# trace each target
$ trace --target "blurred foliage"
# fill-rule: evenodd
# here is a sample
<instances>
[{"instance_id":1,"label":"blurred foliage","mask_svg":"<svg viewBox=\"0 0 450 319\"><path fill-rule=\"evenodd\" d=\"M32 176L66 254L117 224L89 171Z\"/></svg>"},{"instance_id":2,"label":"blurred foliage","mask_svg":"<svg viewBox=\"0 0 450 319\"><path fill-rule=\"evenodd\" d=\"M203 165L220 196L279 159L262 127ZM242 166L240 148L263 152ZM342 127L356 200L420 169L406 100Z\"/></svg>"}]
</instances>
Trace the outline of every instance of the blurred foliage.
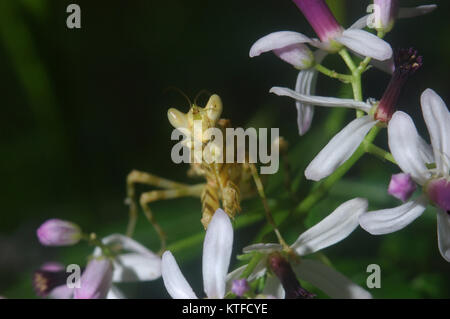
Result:
<instances>
[{"instance_id":1,"label":"blurred foliage","mask_svg":"<svg viewBox=\"0 0 450 319\"><path fill-rule=\"evenodd\" d=\"M269 53L250 60L247 54L252 43L265 34L279 30L293 30L313 35L313 31L291 1L232 1L222 2L201 0L183 1L87 1L1 0L0 5L0 57L2 97L2 113L0 117L0 165L2 208L0 223L0 294L10 298L35 298L31 285L31 273L47 260L84 264L92 248L82 244L69 248L46 248L38 245L35 229L47 218L56 217L77 222L87 231L95 231L100 236L126 231L127 208L124 204L126 174L133 169L148 171L177 181L191 182L186 175L186 166L172 164L170 153L173 143L170 139L171 128L166 117L167 108L174 107L187 111L187 101L180 95L166 89L171 86L178 87L192 98L203 88L222 96L224 107L224 117L232 119L235 126L280 127L280 132L290 143L289 159L291 163L296 200L303 198L313 184L303 179L303 170L312 158L355 113L350 111L317 109L312 130L304 138L299 138L295 122L296 112L293 101L268 94L269 87L276 85L293 87L297 72ZM371 291L378 298L448 298L450 294L449 266L438 253L436 238L436 213L431 207L412 225L397 233L379 237L370 235L359 229L344 241L324 251L336 268L360 284L365 285L367 264L380 264L382 271L382 288ZM450 5L448 1L438 0L439 10L427 16L399 21L394 31L385 38L396 48L414 46L424 55L425 67L409 82L400 102L402 109L413 115L420 130L425 133L419 107L420 93L428 87L435 89L446 101L450 101L447 78L450 68L450 28L447 15ZM195 292L201 292L201 246L203 235L200 219L200 202L194 198L155 203L152 207L163 227L169 235L169 245L177 243L174 253ZM394 166L366 155L330 192L329 196L313 208L305 220L305 226L314 225L344 201L357 196L368 198L373 209L398 205L397 201L385 194L390 175L397 172ZM243 202L243 214L236 219L235 254L258 236L263 220L260 200L253 199ZM267 190L277 219L289 212L292 203L283 188L284 170L281 166L280 172L268 179ZM349 25L364 13L369 1L345 0L329 0L341 24ZM149 298L168 297L161 280L154 282L120 285L128 295ZM364 77L364 97L380 98L389 80L388 75L371 70ZM317 94L347 97L351 92L348 87L321 76ZM135 237L153 250L159 248L155 234L141 215ZM82 8L82 28L78 30L66 28L66 6L74 1ZM299 222L281 226L287 238L292 241L306 228ZM328 57L325 63L340 69L342 64L336 57ZM425 1L404 0L401 6L415 6ZM382 147L386 147L384 132L377 140ZM271 234L263 240L275 240Z\"/></svg>"}]
</instances>

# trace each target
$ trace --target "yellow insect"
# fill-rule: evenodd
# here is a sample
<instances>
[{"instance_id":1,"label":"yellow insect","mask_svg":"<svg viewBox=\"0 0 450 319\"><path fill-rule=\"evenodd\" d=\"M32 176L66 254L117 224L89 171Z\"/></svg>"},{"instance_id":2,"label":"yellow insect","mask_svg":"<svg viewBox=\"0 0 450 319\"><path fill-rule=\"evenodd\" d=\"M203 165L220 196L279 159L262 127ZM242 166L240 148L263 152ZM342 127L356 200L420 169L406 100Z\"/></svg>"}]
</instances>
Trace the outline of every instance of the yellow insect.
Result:
<instances>
[{"instance_id":1,"label":"yellow insect","mask_svg":"<svg viewBox=\"0 0 450 319\"><path fill-rule=\"evenodd\" d=\"M129 214L130 218L127 230L127 235L131 236L135 227L137 216L137 209L135 184L145 184L162 189L145 192L140 195L139 203L148 220L152 223L161 240L162 251L166 247L166 235L156 221L150 208L149 204L155 201L183 197L200 197L202 205L202 215L201 222L206 230L215 211L221 206L231 219L241 210L240 203L242 199L255 194L255 186L263 201L267 216L270 222L274 225L265 197L263 186L254 164L248 162L247 154L245 163L225 163L225 160L208 163L204 160L194 163L194 144L187 142L191 158L188 176L201 176L205 178L205 183L189 185L172 181L144 172L134 170L127 176L127 202L130 207ZM212 94L204 108L192 103L188 114L173 108L168 110L168 120L174 128L182 130L200 142L202 155L205 151L211 153L215 151L207 148L211 139L203 134L208 128L218 128L225 134L225 129L231 126L229 120L220 118L222 111L222 101L218 95ZM194 136L194 125L196 121L201 124L200 136ZM209 154L213 156L225 156L226 150L225 145L222 154Z\"/></svg>"}]
</instances>

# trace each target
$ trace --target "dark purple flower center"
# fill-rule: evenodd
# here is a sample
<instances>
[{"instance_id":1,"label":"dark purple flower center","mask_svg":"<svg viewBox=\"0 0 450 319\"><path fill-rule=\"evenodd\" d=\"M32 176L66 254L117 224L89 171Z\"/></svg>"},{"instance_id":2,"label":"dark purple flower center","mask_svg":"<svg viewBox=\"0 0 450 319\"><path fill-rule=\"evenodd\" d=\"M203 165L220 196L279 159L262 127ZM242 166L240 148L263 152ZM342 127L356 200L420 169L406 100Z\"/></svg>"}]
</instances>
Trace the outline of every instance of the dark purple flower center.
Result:
<instances>
[{"instance_id":1,"label":"dark purple flower center","mask_svg":"<svg viewBox=\"0 0 450 319\"><path fill-rule=\"evenodd\" d=\"M268 261L269 267L278 278L280 281L285 291L285 299L311 299L316 296L309 292L301 286L289 262L279 253L273 253L269 256Z\"/></svg>"},{"instance_id":2,"label":"dark purple flower center","mask_svg":"<svg viewBox=\"0 0 450 319\"><path fill-rule=\"evenodd\" d=\"M380 101L375 114L375 119L387 123L391 118L393 114L396 110L396 106L402 90L408 78L414 74L423 64L423 57L418 55L418 52L412 48L408 49L400 49L395 54L395 70L386 90L385 91Z\"/></svg>"},{"instance_id":3,"label":"dark purple flower center","mask_svg":"<svg viewBox=\"0 0 450 319\"><path fill-rule=\"evenodd\" d=\"M45 297L55 288L64 284L65 286L68 275L65 270L57 271L39 270L33 273L33 286L35 291L37 295L41 297Z\"/></svg>"},{"instance_id":4,"label":"dark purple flower center","mask_svg":"<svg viewBox=\"0 0 450 319\"><path fill-rule=\"evenodd\" d=\"M436 179L429 182L426 188L426 191L430 200L434 203L440 208L448 213L450 210L450 182L445 178L439 178L441 179Z\"/></svg>"}]
</instances>

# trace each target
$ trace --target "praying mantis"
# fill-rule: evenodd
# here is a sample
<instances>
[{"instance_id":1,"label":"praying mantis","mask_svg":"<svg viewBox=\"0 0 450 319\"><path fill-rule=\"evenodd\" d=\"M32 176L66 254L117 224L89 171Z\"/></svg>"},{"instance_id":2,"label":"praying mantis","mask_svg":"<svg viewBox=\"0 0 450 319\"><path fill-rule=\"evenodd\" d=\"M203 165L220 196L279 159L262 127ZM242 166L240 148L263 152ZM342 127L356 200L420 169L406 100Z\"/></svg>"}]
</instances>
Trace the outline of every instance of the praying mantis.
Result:
<instances>
[{"instance_id":1,"label":"praying mantis","mask_svg":"<svg viewBox=\"0 0 450 319\"><path fill-rule=\"evenodd\" d=\"M212 157L221 159L225 156L226 150L218 151L214 147L210 147L211 137L202 133L211 128L216 128L225 133L226 128L232 127L230 120L220 118L223 108L221 98L216 94L212 94L204 108L190 102L190 108L188 112L184 113L174 108L168 109L168 119L172 126L192 138L187 138L185 145L189 148L191 159L188 175L193 177L198 176L205 178L205 183L190 185L169 180L149 173L136 170L131 171L127 177L127 198L126 202L129 206L129 221L126 234L131 237L134 231L138 214L138 202L146 217L153 226L161 241L161 252L166 249L166 234L157 222L149 205L155 201L173 199L184 197L193 197L200 198L202 205L202 215L201 222L206 230L215 211L221 207L232 219L241 209L240 204L241 200L253 196L257 192L262 200L269 223L273 226L278 238L282 240L281 236L277 230L268 206L262 181L257 171L255 164L250 162L247 155L243 163L236 162L214 161L210 162L203 160L195 161L194 144L200 145L202 154L206 153ZM136 184L145 184L159 189L141 193L137 202ZM194 129L194 123L198 123L202 126L199 135Z\"/></svg>"}]
</instances>

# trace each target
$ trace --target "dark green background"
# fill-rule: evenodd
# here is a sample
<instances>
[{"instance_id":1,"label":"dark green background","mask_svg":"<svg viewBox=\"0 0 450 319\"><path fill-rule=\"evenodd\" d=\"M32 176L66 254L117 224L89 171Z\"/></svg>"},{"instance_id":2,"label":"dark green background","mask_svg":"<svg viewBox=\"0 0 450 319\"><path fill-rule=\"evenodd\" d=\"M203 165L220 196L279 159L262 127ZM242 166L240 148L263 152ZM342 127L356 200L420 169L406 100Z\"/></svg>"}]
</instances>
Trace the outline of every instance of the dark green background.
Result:
<instances>
[{"instance_id":1,"label":"dark green background","mask_svg":"<svg viewBox=\"0 0 450 319\"><path fill-rule=\"evenodd\" d=\"M294 30L313 36L313 31L295 5L289 0L229 1L81 1L1 0L0 5L0 153L1 198L0 229L0 294L10 298L34 297L31 285L31 272L47 260L84 264L92 248L82 244L72 248L48 248L40 246L35 235L36 228L47 218L56 217L75 221L87 231L95 231L101 236L126 230L127 209L124 203L126 174L133 169L145 170L174 180L188 182L185 165L176 165L170 160L171 130L166 115L169 106L188 111L188 103L176 92L164 90L174 85L192 98L202 89L219 94L224 102L224 117L232 119L235 126L278 127L291 145L290 159L298 182L308 163L333 134L355 115L352 111L317 110L312 131L302 139L297 135L294 101L268 94L271 85L294 87L296 71L270 53L251 60L248 56L250 45L260 37L273 31ZM324 251L338 269L361 285L365 283L367 264L378 263L382 270L382 288L371 292L377 297L422 298L450 297L449 265L440 257L437 247L435 210L430 207L422 217L402 231L381 237L374 237L359 229L346 240ZM438 10L427 16L399 21L394 30L386 38L394 48L414 46L424 57L424 67L407 85L399 103L405 111L413 115L423 136L427 136L420 113L419 98L424 89L431 87L449 102L448 82L450 45L449 1L435 1L439 6ZM372 210L400 204L385 193L390 174L399 172L394 166L366 155L331 192L330 196L311 211L305 224L312 225L344 201L359 196L369 198ZM195 246L174 252L186 276L198 294L202 292L200 202L194 198L157 203L152 206L158 218L169 234L169 244L193 235ZM369 1L329 1L342 25L349 25L364 13ZM155 282L121 285L130 297L168 297L159 279ZM372 70L364 76L364 97L380 98L389 80L388 75ZM82 7L82 27L79 31L66 28L66 6L74 1ZM348 96L349 90L334 81L320 77L317 94ZM137 238L154 250L159 249L155 233L140 215ZM235 232L235 253L252 240L261 224ZM280 198L279 183L282 175L269 179L269 197ZM262 215L260 201L243 202L243 213L253 210ZM288 238L294 239L304 227L294 224L285 230ZM301 181L296 199L301 200L313 183ZM342 62L333 56L324 63L332 68L343 70ZM402 6L413 6L426 1L405 1ZM384 132L378 139L379 145L386 147ZM206 103L203 95L198 103Z\"/></svg>"}]
</instances>

